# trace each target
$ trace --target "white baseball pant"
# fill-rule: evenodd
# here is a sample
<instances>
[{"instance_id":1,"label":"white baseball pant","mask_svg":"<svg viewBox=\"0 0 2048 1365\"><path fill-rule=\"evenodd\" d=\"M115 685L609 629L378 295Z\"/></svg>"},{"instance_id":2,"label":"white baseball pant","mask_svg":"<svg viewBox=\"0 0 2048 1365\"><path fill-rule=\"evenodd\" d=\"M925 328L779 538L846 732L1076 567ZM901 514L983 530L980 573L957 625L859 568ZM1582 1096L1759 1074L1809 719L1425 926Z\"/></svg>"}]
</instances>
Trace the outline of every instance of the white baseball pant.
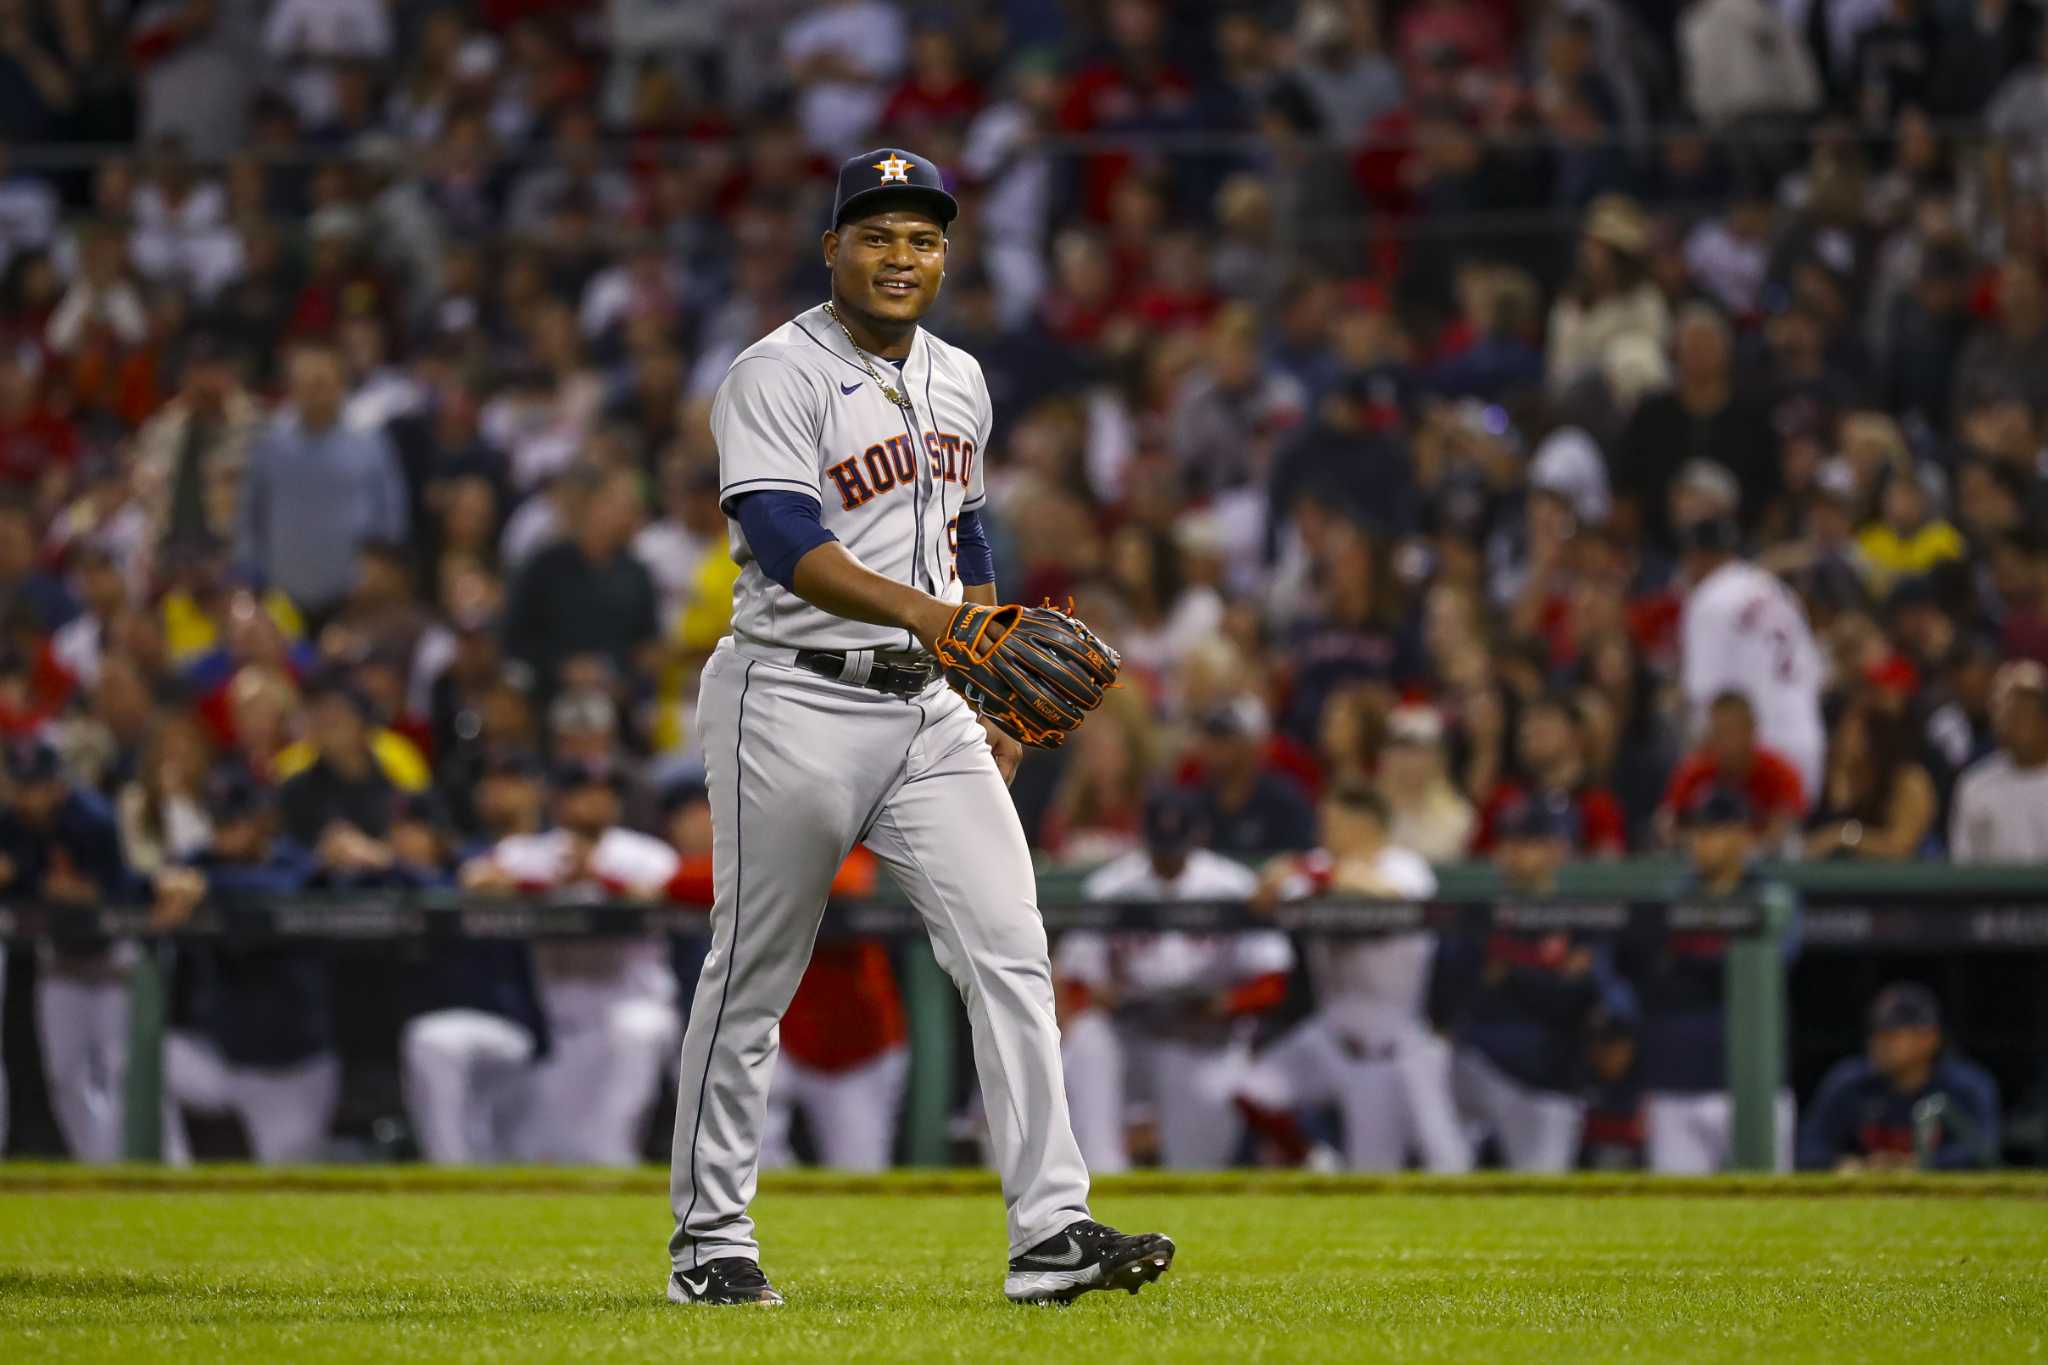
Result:
<instances>
[{"instance_id":1,"label":"white baseball pant","mask_svg":"<svg viewBox=\"0 0 2048 1365\"><path fill-rule=\"evenodd\" d=\"M540 993L550 1032L550 1052L533 1068L528 1087L529 1099L513 1146L522 1160L585 1165L628 1166L638 1164L648 1113L659 1093L663 1069L674 1052L681 1025L676 1010L667 1000L623 991L612 981L552 980L542 977Z\"/></svg>"},{"instance_id":2,"label":"white baseball pant","mask_svg":"<svg viewBox=\"0 0 2048 1365\"><path fill-rule=\"evenodd\" d=\"M513 1154L513 1137L530 1106L529 1083L536 1042L529 1029L501 1016L473 1009L443 1009L417 1016L405 1025L400 1038L401 1075L404 1097L424 1159L433 1164L469 1164L509 1160Z\"/></svg>"},{"instance_id":3,"label":"white baseball pant","mask_svg":"<svg viewBox=\"0 0 2048 1365\"><path fill-rule=\"evenodd\" d=\"M1429 1171L1458 1173L1470 1168L1470 1153L1452 1105L1449 1046L1418 1021L1387 1011L1371 1022L1369 1035L1359 1036L1363 1023L1354 1009L1342 1024L1326 1012L1309 1018L1260 1055L1239 1087L1244 1097L1267 1109L1291 1109L1306 1105L1336 1103L1343 1126L1348 1169L1382 1171L1406 1169L1411 1152Z\"/></svg>"},{"instance_id":4,"label":"white baseball pant","mask_svg":"<svg viewBox=\"0 0 2048 1365\"><path fill-rule=\"evenodd\" d=\"M1475 1048L1455 1048L1452 1066L1453 1092L1461 1111L1479 1128L1494 1137L1510 1170L1529 1172L1563 1172L1576 1168L1584 1114L1584 1103L1565 1094L1534 1089L1511 1079Z\"/></svg>"},{"instance_id":5,"label":"white baseball pant","mask_svg":"<svg viewBox=\"0 0 2048 1365\"><path fill-rule=\"evenodd\" d=\"M1231 1165L1242 1139L1243 1122L1234 1102L1240 1081L1250 1065L1247 1048L1240 1044L1205 1045L1151 1037L1120 1027L1102 1010L1088 1010L1070 1019L1062 1037L1062 1059L1076 1137L1092 1172L1128 1170L1126 1132L1129 1113L1126 1086L1150 1103L1158 1130L1161 1166L1172 1169L1219 1169Z\"/></svg>"},{"instance_id":6,"label":"white baseball pant","mask_svg":"<svg viewBox=\"0 0 2048 1365\"><path fill-rule=\"evenodd\" d=\"M1250 1064L1248 1048L1241 1044L1204 1045L1166 1039L1132 1037L1131 1046L1138 1083L1151 1099L1159 1134L1161 1165L1173 1169L1220 1169L1232 1164L1242 1140L1243 1122L1234 1102L1239 1083Z\"/></svg>"},{"instance_id":7,"label":"white baseball pant","mask_svg":"<svg viewBox=\"0 0 2048 1365\"><path fill-rule=\"evenodd\" d=\"M761 1165L773 1168L797 1164L789 1136L796 1111L803 1111L821 1166L854 1171L882 1171L891 1165L900 1108L909 1074L909 1048L899 1045L856 1067L830 1072L811 1069L781 1054L771 1085L763 1132Z\"/></svg>"},{"instance_id":8,"label":"white baseball pant","mask_svg":"<svg viewBox=\"0 0 2048 1365\"><path fill-rule=\"evenodd\" d=\"M129 1048L129 987L125 979L84 978L66 975L47 966L38 976L35 1002L47 1086L55 1119L74 1160L101 1164L121 1160L124 1154L125 1089Z\"/></svg>"},{"instance_id":9,"label":"white baseball pant","mask_svg":"<svg viewBox=\"0 0 2048 1365\"><path fill-rule=\"evenodd\" d=\"M716 838L712 944L699 980L683 1045L670 1187L677 1224L670 1255L680 1269L723 1256L759 1255L747 1208L755 1192L767 1103L778 1049L777 1024L804 972L834 873L855 842L864 842L890 870L925 922L937 959L963 994L1014 1256L1087 1215L1087 1172L1069 1125L1046 936L1036 905L1034 871L1024 834L977 719L958 695L938 682L910 699L825 679L784 661L789 652L741 650L727 640L702 675L699 712Z\"/></svg>"},{"instance_id":10,"label":"white baseball pant","mask_svg":"<svg viewBox=\"0 0 2048 1365\"><path fill-rule=\"evenodd\" d=\"M1125 1050L1114 1023L1105 1010L1088 1009L1069 1016L1061 1030L1061 1053L1065 1088L1075 1140L1090 1172L1113 1175L1130 1169L1126 1143Z\"/></svg>"},{"instance_id":11,"label":"white baseball pant","mask_svg":"<svg viewBox=\"0 0 2048 1365\"><path fill-rule=\"evenodd\" d=\"M166 1036L163 1054L164 1097L163 1142L166 1163L181 1166L191 1164L192 1158L182 1110L233 1114L245 1129L253 1159L261 1165L313 1161L321 1155L339 1098L341 1063L333 1053L322 1053L285 1068L262 1068L233 1065L225 1060L211 1042L195 1035L174 1030Z\"/></svg>"},{"instance_id":12,"label":"white baseball pant","mask_svg":"<svg viewBox=\"0 0 2048 1365\"><path fill-rule=\"evenodd\" d=\"M1728 1091L1698 1093L1654 1092L1646 1095L1644 1104L1646 1163L1652 1172L1691 1175L1716 1173L1727 1169L1732 1147L1733 1101ZM1777 1172L1791 1171L1795 1138L1796 1103L1790 1090L1780 1090L1775 1103L1774 1161Z\"/></svg>"}]
</instances>

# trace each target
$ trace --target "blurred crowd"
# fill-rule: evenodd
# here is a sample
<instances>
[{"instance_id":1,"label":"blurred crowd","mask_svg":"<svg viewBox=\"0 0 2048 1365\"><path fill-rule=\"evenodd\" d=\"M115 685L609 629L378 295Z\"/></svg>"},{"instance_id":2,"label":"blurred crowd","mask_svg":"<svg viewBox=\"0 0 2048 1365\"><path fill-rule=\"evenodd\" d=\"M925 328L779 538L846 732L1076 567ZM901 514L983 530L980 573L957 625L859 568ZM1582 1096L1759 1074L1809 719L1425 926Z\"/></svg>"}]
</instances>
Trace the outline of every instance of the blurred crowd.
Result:
<instances>
[{"instance_id":1,"label":"blurred crowd","mask_svg":"<svg viewBox=\"0 0 2048 1365\"><path fill-rule=\"evenodd\" d=\"M1375 791L1392 841L1433 863L1497 854L1508 826L1551 829L1571 859L1673 849L1700 808L1740 808L1759 851L1812 858L2037 861L2048 847L2048 27L2028 0L1272 0L1268 3L553 0L0 0L0 732L10 743L4 886L56 902L131 891L175 918L207 893L207 860L256 868L276 886L400 877L655 891L699 855L694 676L726 627L733 567L706 412L731 357L824 292L818 245L839 157L888 140L935 159L962 204L934 330L980 358L996 409L989 508L1004 598L1067 600L1123 652L1130 682L1063 752L1027 761L1014 791L1036 848L1074 867L1144 854L1147 793L1184 789L1207 848L1244 860L1312 849L1331 793ZM673 980L637 995L651 1010L598 1021L615 1104L644 1110L673 1024ZM72 965L83 1020L119 955L87 944ZM180 1071L214 1100L248 1078L213 1054ZM429 974L444 1001L505 974L445 962ZM285 1064L325 1054L256 1028ZM872 982L877 963L848 948L845 981ZM195 980L187 1009L242 995Z\"/></svg>"}]
</instances>

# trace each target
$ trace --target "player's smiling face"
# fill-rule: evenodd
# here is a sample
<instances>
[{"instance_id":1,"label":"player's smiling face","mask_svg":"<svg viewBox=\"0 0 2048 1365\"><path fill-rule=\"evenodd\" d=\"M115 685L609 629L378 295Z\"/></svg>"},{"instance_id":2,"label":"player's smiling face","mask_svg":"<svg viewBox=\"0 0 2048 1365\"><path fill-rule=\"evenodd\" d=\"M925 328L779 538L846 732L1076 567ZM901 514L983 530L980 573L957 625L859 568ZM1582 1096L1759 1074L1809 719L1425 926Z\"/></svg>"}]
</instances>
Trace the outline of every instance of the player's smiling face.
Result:
<instances>
[{"instance_id":1,"label":"player's smiling face","mask_svg":"<svg viewBox=\"0 0 2048 1365\"><path fill-rule=\"evenodd\" d=\"M895 209L852 221L825 236L826 261L833 277L835 297L848 308L886 331L906 330L930 309L937 295L944 272L947 244L943 229L933 218L911 209Z\"/></svg>"}]
</instances>

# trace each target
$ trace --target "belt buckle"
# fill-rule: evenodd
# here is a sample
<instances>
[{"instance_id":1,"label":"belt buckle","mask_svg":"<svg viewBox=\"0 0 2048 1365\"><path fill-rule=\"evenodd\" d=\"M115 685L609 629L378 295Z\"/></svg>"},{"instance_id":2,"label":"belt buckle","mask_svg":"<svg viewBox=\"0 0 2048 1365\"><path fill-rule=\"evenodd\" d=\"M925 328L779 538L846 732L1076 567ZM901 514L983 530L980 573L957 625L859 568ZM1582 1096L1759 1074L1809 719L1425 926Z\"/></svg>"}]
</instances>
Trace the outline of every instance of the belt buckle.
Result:
<instances>
[{"instance_id":1,"label":"belt buckle","mask_svg":"<svg viewBox=\"0 0 2048 1365\"><path fill-rule=\"evenodd\" d=\"M929 669L914 664L904 663L878 666L883 689L891 694L906 697L912 697L920 694L932 679Z\"/></svg>"}]
</instances>

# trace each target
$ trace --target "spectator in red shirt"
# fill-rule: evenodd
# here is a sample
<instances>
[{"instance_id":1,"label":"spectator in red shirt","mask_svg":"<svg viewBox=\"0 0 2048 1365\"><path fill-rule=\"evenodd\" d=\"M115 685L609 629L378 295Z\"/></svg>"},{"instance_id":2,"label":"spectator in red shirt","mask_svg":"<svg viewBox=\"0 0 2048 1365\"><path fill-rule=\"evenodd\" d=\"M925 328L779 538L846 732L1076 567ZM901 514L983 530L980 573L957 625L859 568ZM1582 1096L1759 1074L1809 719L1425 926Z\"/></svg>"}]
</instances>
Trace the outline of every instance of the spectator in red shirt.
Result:
<instances>
[{"instance_id":1,"label":"spectator in red shirt","mask_svg":"<svg viewBox=\"0 0 2048 1365\"><path fill-rule=\"evenodd\" d=\"M41 404L39 392L40 359L32 347L0 348L0 483L30 491L54 469L69 468L78 458L80 443L76 427Z\"/></svg>"},{"instance_id":2,"label":"spectator in red shirt","mask_svg":"<svg viewBox=\"0 0 2048 1365\"><path fill-rule=\"evenodd\" d=\"M1222 303L1209 282L1209 264L1200 236L1191 232L1167 232L1155 240L1148 283L1133 299L1133 312L1150 328L1157 331L1196 330L1206 326Z\"/></svg>"},{"instance_id":3,"label":"spectator in red shirt","mask_svg":"<svg viewBox=\"0 0 2048 1365\"><path fill-rule=\"evenodd\" d=\"M1545 695L1525 704L1515 731L1516 775L1499 781L1485 801L1474 848L1478 853L1492 851L1503 811L1533 800L1553 809L1569 809L1574 833L1574 851L1581 856L1618 857L1626 851L1626 824L1613 793L1591 782L1584 731L1571 701L1563 696Z\"/></svg>"},{"instance_id":4,"label":"spectator in red shirt","mask_svg":"<svg viewBox=\"0 0 2048 1365\"><path fill-rule=\"evenodd\" d=\"M1054 341L1073 347L1091 347L1102 341L1124 307L1120 284L1102 240L1095 234L1076 229L1061 233L1053 250L1054 278L1042 305L1041 324Z\"/></svg>"},{"instance_id":5,"label":"spectator in red shirt","mask_svg":"<svg viewBox=\"0 0 2048 1365\"><path fill-rule=\"evenodd\" d=\"M917 146L925 145L926 132L934 126L960 127L979 110L985 100L980 86L962 67L956 36L947 29L935 27L920 30L912 39L910 74L890 96L883 110L882 125L901 140Z\"/></svg>"},{"instance_id":6,"label":"spectator in red shirt","mask_svg":"<svg viewBox=\"0 0 2048 1365\"><path fill-rule=\"evenodd\" d=\"M1192 126L1197 107L1194 80L1166 56L1164 8L1155 0L1113 0L1108 9L1109 49L1076 71L1058 113L1059 127L1070 134L1184 130ZM1097 221L1107 219L1111 193L1134 162L1131 152L1098 153L1085 160L1082 181L1084 210Z\"/></svg>"},{"instance_id":7,"label":"spectator in red shirt","mask_svg":"<svg viewBox=\"0 0 2048 1365\"><path fill-rule=\"evenodd\" d=\"M1808 803L1798 772L1785 757L1757 743L1755 715L1748 698L1732 690L1718 695L1711 704L1704 743L1682 760L1671 779L1656 820L1660 837L1668 841L1675 829L1677 812L1690 809L1703 793L1718 786L1738 791L1747 799L1764 848L1776 848L1803 818Z\"/></svg>"},{"instance_id":8,"label":"spectator in red shirt","mask_svg":"<svg viewBox=\"0 0 2048 1365\"><path fill-rule=\"evenodd\" d=\"M1454 57L1462 65L1503 72L1508 66L1509 46L1500 15L1493 6L1474 0L1423 0L1408 11L1399 24L1398 49L1404 71L1412 74L1434 63Z\"/></svg>"}]
</instances>

